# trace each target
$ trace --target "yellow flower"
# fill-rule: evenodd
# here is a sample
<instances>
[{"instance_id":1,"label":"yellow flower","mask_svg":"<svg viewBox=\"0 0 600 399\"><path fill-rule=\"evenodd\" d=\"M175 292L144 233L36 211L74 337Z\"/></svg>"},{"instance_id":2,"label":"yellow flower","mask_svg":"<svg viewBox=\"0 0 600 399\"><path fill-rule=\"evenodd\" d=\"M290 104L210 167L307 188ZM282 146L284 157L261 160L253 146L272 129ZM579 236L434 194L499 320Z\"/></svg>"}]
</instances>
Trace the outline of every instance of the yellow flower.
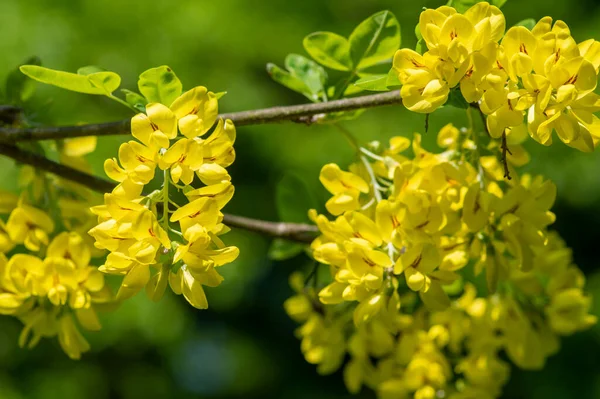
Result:
<instances>
[{"instance_id":1,"label":"yellow flower","mask_svg":"<svg viewBox=\"0 0 600 399\"><path fill-rule=\"evenodd\" d=\"M42 245L48 245L48 236L54 229L54 223L50 217L44 212L31 206L21 204L11 212L6 225L6 229L12 241L18 244L24 244L26 248L32 251L39 251Z\"/></svg>"},{"instance_id":2,"label":"yellow flower","mask_svg":"<svg viewBox=\"0 0 600 399\"><path fill-rule=\"evenodd\" d=\"M133 183L142 185L148 183L153 179L156 167L156 151L144 145L134 141L130 141L121 145L119 149L119 160L123 168L119 167L115 159L107 159L104 164L104 169L107 175L112 179L119 182L123 182L127 179L131 180Z\"/></svg>"},{"instance_id":3,"label":"yellow flower","mask_svg":"<svg viewBox=\"0 0 600 399\"><path fill-rule=\"evenodd\" d=\"M170 169L170 175L174 183L177 183L181 180L185 185L189 185L193 180L195 171L199 170L203 162L203 148L201 144L194 140L184 138L179 140L174 144L160 157L159 163L160 169Z\"/></svg>"},{"instance_id":4,"label":"yellow flower","mask_svg":"<svg viewBox=\"0 0 600 399\"><path fill-rule=\"evenodd\" d=\"M169 108L162 104L158 103L151 103L146 106L146 114L140 113L133 117L131 121L131 131L133 136L139 140L145 145L151 149L156 150L169 147L169 140L175 138L177 134L177 120L175 115Z\"/></svg>"},{"instance_id":5,"label":"yellow flower","mask_svg":"<svg viewBox=\"0 0 600 399\"><path fill-rule=\"evenodd\" d=\"M171 108L176 116L181 133L186 137L191 139L205 134L214 124L218 115L218 101L214 93L210 92L203 86L198 86L184 93L172 103Z\"/></svg>"},{"instance_id":6,"label":"yellow flower","mask_svg":"<svg viewBox=\"0 0 600 399\"><path fill-rule=\"evenodd\" d=\"M328 211L334 215L338 215L346 211L353 210L359 208L359 197L360 193L369 193L369 187L365 181L360 177L350 172L341 171L339 167L335 164L328 164L322 168L319 178L321 182L330 193L334 195L326 204Z\"/></svg>"}]
</instances>

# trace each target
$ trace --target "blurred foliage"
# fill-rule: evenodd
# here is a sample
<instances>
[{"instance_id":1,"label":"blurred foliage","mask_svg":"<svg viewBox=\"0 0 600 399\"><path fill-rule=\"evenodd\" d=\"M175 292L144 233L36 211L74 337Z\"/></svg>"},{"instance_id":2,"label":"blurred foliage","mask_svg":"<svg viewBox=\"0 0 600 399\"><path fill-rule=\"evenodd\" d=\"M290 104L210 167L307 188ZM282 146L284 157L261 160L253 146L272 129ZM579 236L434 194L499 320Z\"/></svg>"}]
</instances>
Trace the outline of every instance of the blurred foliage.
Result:
<instances>
[{"instance_id":1,"label":"blurred foliage","mask_svg":"<svg viewBox=\"0 0 600 399\"><path fill-rule=\"evenodd\" d=\"M0 318L0 398L235 398L337 398L348 397L340 374L322 378L303 358L293 333L294 325L285 315L281 304L290 294L286 279L293 270L313 267L302 254L284 262L268 260L269 239L235 230L229 241L240 248L242 254L235 264L223 269L224 283L218 290L206 290L212 308L200 312L169 296L157 305L140 295L103 320L104 330L88 336L94 350L79 362L70 361L53 341L44 341L34 352L17 349L18 321ZM289 52L305 56L302 39L313 31L332 31L347 37L354 27L370 15L383 9L391 10L400 22L403 46L415 48L414 27L422 7L438 7L444 1L354 0L259 1L158 0L154 1L84 0L0 0L0 24L2 28L0 77L5 77L30 56L39 56L44 66L73 72L81 65L97 65L121 73L123 87L135 87L139 73L151 66L171 65L182 81L205 85L213 91L229 91L220 103L224 112L306 102L305 97L273 82L264 68L268 62L282 63ZM321 204L326 195L317 178L322 165L329 162L348 164L354 151L333 126L281 124L239 128L236 162L230 170L237 191L228 212L277 221L276 185L289 172L301 178ZM597 263L597 231L600 226L600 155L576 153L559 144L546 149L529 140L533 160L526 171L543 174L558 183L557 229L573 249L576 262L586 273L596 302L595 315L600 310L600 275ZM543 372L514 371L504 398L600 398L600 326L589 331L563 340L563 351L551 358ZM109 121L130 117L128 110L106 98L71 93L40 84L30 103L29 115L46 124L69 124ZM590 0L551 2L544 0L512 0L503 7L509 26L525 19L549 15L568 22L577 41L591 37L600 38L600 3ZM341 123L364 142L424 131L424 118L398 106L366 111L359 119ZM91 159L97 174L102 175L102 163L127 137L103 137ZM430 117L430 131L437 131L449 121L465 123L464 112L447 106ZM16 189L17 170L11 161L0 159L0 177L3 189ZM435 134L424 136L424 147L435 148ZM372 393L363 391L361 397L373 397Z\"/></svg>"}]
</instances>

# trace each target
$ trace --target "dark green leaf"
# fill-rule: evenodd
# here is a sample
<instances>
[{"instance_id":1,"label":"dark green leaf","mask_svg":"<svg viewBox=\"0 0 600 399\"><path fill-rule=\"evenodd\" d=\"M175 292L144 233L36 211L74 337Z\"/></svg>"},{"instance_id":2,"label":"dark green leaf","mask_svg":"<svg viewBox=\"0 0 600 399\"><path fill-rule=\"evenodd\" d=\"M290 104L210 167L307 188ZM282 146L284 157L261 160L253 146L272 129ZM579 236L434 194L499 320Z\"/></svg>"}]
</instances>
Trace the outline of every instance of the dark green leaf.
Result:
<instances>
[{"instance_id":1,"label":"dark green leaf","mask_svg":"<svg viewBox=\"0 0 600 399\"><path fill-rule=\"evenodd\" d=\"M528 30L532 30L535 25L536 25L536 21L532 18L527 18L514 25L517 26L523 26L527 28Z\"/></svg>"},{"instance_id":2,"label":"dark green leaf","mask_svg":"<svg viewBox=\"0 0 600 399\"><path fill-rule=\"evenodd\" d=\"M268 251L268 255L269 259L280 261L290 259L300 254L305 249L305 244L294 242L279 238L277 238L272 241Z\"/></svg>"},{"instance_id":3,"label":"dark green leaf","mask_svg":"<svg viewBox=\"0 0 600 399\"><path fill-rule=\"evenodd\" d=\"M455 88L450 91L448 100L446 103L446 105L452 106L456 108L465 109L469 108L469 104L464 97L461 92L459 88Z\"/></svg>"},{"instance_id":4,"label":"dark green leaf","mask_svg":"<svg viewBox=\"0 0 600 399\"><path fill-rule=\"evenodd\" d=\"M350 45L347 39L337 34L330 32L314 32L304 38L303 43L305 50L309 53L312 58L322 65L335 70L344 71L350 71L353 67L350 57Z\"/></svg>"},{"instance_id":5,"label":"dark green leaf","mask_svg":"<svg viewBox=\"0 0 600 399\"><path fill-rule=\"evenodd\" d=\"M27 101L32 96L35 91L35 82L22 73L18 68L16 68L8 74L6 81L6 99L8 103L17 104ZM24 62L24 65L41 65L41 60L35 56L28 59Z\"/></svg>"},{"instance_id":6,"label":"dark green leaf","mask_svg":"<svg viewBox=\"0 0 600 399\"><path fill-rule=\"evenodd\" d=\"M286 173L282 178L276 188L276 206L280 220L287 222L305 223L309 221L308 216L308 210L316 207L316 202L312 196L304 180L297 175L290 173Z\"/></svg>"},{"instance_id":7,"label":"dark green leaf","mask_svg":"<svg viewBox=\"0 0 600 399\"><path fill-rule=\"evenodd\" d=\"M146 71L141 74L138 81L138 86L140 93L142 93L149 102L158 102L168 106L170 106L176 98L180 96L182 91L182 84L170 67L166 66L160 66Z\"/></svg>"},{"instance_id":8,"label":"dark green leaf","mask_svg":"<svg viewBox=\"0 0 600 399\"><path fill-rule=\"evenodd\" d=\"M386 10L374 14L358 25L349 37L351 58L356 69L363 69L391 58L401 45L400 26L396 18L391 12Z\"/></svg>"},{"instance_id":9,"label":"dark green leaf","mask_svg":"<svg viewBox=\"0 0 600 399\"><path fill-rule=\"evenodd\" d=\"M387 83L388 75L382 74L384 75L374 75L362 78L357 80L354 84L359 87L365 90L374 91L388 91Z\"/></svg>"}]
</instances>

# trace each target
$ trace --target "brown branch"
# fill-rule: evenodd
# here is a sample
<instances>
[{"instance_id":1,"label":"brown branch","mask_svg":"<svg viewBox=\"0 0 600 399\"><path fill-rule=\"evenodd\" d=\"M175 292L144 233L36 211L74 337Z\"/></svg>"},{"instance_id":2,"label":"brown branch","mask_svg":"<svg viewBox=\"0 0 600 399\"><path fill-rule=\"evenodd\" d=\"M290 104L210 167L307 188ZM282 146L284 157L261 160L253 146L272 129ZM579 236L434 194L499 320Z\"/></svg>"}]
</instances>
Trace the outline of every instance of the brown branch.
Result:
<instances>
[{"instance_id":1,"label":"brown branch","mask_svg":"<svg viewBox=\"0 0 600 399\"><path fill-rule=\"evenodd\" d=\"M401 103L399 91L342 99L328 102L287 106L278 106L270 108L222 114L220 116L225 119L230 119L238 126L252 125L290 121L302 123L312 123L316 121L319 115L337 112L376 107ZM19 128L0 128L0 141L9 142L46 140L51 139L60 139L89 136L99 136L122 135L130 134L130 119L122 121L74 126Z\"/></svg>"},{"instance_id":2,"label":"brown branch","mask_svg":"<svg viewBox=\"0 0 600 399\"><path fill-rule=\"evenodd\" d=\"M307 243L311 243L318 234L318 230L316 226L307 224L280 222L275 222L253 219L242 216L233 215L225 213L223 222L227 225L236 227L248 230L269 236L287 239L293 241Z\"/></svg>"},{"instance_id":3,"label":"brown branch","mask_svg":"<svg viewBox=\"0 0 600 399\"><path fill-rule=\"evenodd\" d=\"M56 162L34 153L23 150L12 144L4 143L0 143L0 155L6 156L24 164L30 165L63 178L76 182L94 191L103 193L112 191L116 184L112 182L86 173ZM224 214L224 223L231 227L235 227L262 234L273 237L278 237L300 242L305 243L310 243L317 235L318 231L315 225L278 222L273 222L249 218L241 216Z\"/></svg>"},{"instance_id":4,"label":"brown branch","mask_svg":"<svg viewBox=\"0 0 600 399\"><path fill-rule=\"evenodd\" d=\"M506 131L503 131L501 139L501 146L502 160L504 171L504 178L511 180L511 178L508 165L507 153L511 155L512 155L511 151L509 149L507 144Z\"/></svg>"}]
</instances>

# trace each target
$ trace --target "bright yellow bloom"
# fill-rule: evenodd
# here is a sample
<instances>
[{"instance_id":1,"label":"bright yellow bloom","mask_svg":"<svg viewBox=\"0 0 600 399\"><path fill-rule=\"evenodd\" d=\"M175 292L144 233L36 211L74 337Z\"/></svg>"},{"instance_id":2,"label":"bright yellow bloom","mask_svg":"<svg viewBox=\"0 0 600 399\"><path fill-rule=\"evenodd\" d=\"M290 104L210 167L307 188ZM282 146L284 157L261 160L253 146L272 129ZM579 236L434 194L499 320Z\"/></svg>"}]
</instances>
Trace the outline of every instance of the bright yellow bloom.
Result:
<instances>
[{"instance_id":1,"label":"bright yellow bloom","mask_svg":"<svg viewBox=\"0 0 600 399\"><path fill-rule=\"evenodd\" d=\"M49 240L48 236L54 229L54 223L50 217L44 212L29 205L21 204L12 211L6 224L6 230L14 243L20 244L24 244L26 248L32 251L39 251L42 245L48 245Z\"/></svg>"},{"instance_id":2,"label":"bright yellow bloom","mask_svg":"<svg viewBox=\"0 0 600 399\"><path fill-rule=\"evenodd\" d=\"M214 124L218 115L218 101L214 93L210 92L203 86L198 86L184 93L172 103L171 108L178 121L179 129L184 136L191 139L192 138L204 135Z\"/></svg>"},{"instance_id":3,"label":"bright yellow bloom","mask_svg":"<svg viewBox=\"0 0 600 399\"><path fill-rule=\"evenodd\" d=\"M154 150L169 147L169 140L175 138L177 134L177 119L175 115L169 108L162 104L158 103L151 103L146 106L146 114L140 113L133 117L131 121L131 129L132 135L148 147Z\"/></svg>"}]
</instances>

